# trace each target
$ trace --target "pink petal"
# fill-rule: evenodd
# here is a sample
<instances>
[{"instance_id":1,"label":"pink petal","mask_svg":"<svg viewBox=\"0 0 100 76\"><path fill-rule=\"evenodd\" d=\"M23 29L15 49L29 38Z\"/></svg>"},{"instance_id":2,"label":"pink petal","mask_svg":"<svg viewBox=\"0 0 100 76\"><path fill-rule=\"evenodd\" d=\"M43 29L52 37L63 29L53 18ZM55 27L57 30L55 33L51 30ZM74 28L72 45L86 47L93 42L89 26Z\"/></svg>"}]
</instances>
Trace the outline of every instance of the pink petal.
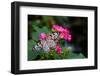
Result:
<instances>
[{"instance_id":1,"label":"pink petal","mask_svg":"<svg viewBox=\"0 0 100 76\"><path fill-rule=\"evenodd\" d=\"M46 39L46 34L45 33L41 33L40 36L39 36L41 40Z\"/></svg>"},{"instance_id":2,"label":"pink petal","mask_svg":"<svg viewBox=\"0 0 100 76\"><path fill-rule=\"evenodd\" d=\"M58 54L61 54L62 50L62 48L58 45L56 45L56 50Z\"/></svg>"}]
</instances>

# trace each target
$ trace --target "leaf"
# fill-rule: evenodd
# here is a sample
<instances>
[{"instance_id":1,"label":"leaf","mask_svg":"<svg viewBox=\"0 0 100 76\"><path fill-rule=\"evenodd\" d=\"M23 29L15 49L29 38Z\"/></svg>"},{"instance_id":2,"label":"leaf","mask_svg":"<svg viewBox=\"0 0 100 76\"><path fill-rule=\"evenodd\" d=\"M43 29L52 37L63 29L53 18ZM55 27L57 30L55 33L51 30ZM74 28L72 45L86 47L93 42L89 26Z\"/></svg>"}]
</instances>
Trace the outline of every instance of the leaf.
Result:
<instances>
[{"instance_id":1,"label":"leaf","mask_svg":"<svg viewBox=\"0 0 100 76\"><path fill-rule=\"evenodd\" d=\"M63 52L62 55L63 59L78 59L85 58L85 57L82 53L76 54L78 53L75 53L69 49L65 48L63 48Z\"/></svg>"},{"instance_id":2,"label":"leaf","mask_svg":"<svg viewBox=\"0 0 100 76\"><path fill-rule=\"evenodd\" d=\"M70 52L67 57L69 59L78 59L85 58L83 54L82 53L78 54L71 52Z\"/></svg>"}]
</instances>

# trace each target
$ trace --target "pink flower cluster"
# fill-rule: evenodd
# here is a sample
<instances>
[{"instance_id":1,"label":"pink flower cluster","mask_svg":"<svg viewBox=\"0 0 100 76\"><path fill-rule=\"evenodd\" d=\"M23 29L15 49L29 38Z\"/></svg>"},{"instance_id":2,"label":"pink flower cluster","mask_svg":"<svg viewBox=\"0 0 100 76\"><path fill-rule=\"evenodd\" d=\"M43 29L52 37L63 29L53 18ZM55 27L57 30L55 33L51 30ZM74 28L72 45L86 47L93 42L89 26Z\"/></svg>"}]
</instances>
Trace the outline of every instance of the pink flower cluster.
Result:
<instances>
[{"instance_id":1,"label":"pink flower cluster","mask_svg":"<svg viewBox=\"0 0 100 76\"><path fill-rule=\"evenodd\" d=\"M53 25L52 30L57 31L55 32L59 32L59 38L64 39L68 41L71 41L72 37L69 30L67 28L63 28L62 26L57 25ZM58 45L56 45L56 50L58 54L61 54L62 50L62 48Z\"/></svg>"},{"instance_id":2,"label":"pink flower cluster","mask_svg":"<svg viewBox=\"0 0 100 76\"><path fill-rule=\"evenodd\" d=\"M53 25L52 30L54 30L58 32L59 32L59 37L68 41L71 41L72 37L69 30L67 28L63 28L62 26L57 25Z\"/></svg>"},{"instance_id":3,"label":"pink flower cluster","mask_svg":"<svg viewBox=\"0 0 100 76\"><path fill-rule=\"evenodd\" d=\"M69 30L67 28L63 28L62 26L57 25L53 25L52 30L58 32L59 33L59 37L60 39L64 39L68 41L71 41L72 37ZM58 54L61 54L62 50L62 49L59 44L60 43L57 43L55 48ZM39 37L40 37L40 40L44 40L48 38L48 37L45 33L41 33Z\"/></svg>"}]
</instances>

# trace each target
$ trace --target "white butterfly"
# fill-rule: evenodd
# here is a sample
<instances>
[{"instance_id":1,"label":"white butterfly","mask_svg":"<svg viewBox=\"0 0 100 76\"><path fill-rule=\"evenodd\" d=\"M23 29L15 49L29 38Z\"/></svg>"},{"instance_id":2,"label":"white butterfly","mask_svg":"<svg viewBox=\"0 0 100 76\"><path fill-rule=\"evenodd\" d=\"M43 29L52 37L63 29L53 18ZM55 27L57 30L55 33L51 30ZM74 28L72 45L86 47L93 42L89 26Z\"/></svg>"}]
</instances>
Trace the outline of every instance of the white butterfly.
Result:
<instances>
[{"instance_id":1,"label":"white butterfly","mask_svg":"<svg viewBox=\"0 0 100 76\"><path fill-rule=\"evenodd\" d=\"M40 40L33 48L33 50L40 51L40 50L44 50L45 52L49 52L51 48L55 48L57 43L57 41L59 38L59 34L57 33L53 33L49 35L46 39L47 40Z\"/></svg>"}]
</instances>

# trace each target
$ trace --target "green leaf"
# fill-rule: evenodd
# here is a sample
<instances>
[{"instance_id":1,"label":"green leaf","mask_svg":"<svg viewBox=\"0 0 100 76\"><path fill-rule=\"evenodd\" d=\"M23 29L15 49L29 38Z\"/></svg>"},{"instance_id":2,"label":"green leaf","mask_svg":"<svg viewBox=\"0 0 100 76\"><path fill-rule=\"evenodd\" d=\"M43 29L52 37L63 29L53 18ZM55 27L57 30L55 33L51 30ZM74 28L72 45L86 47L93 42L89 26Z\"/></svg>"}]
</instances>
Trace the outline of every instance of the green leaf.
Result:
<instances>
[{"instance_id":1,"label":"green leaf","mask_svg":"<svg viewBox=\"0 0 100 76\"><path fill-rule=\"evenodd\" d=\"M77 53L70 52L67 57L69 59L78 59L85 58L83 54L81 53L77 54Z\"/></svg>"}]
</instances>

